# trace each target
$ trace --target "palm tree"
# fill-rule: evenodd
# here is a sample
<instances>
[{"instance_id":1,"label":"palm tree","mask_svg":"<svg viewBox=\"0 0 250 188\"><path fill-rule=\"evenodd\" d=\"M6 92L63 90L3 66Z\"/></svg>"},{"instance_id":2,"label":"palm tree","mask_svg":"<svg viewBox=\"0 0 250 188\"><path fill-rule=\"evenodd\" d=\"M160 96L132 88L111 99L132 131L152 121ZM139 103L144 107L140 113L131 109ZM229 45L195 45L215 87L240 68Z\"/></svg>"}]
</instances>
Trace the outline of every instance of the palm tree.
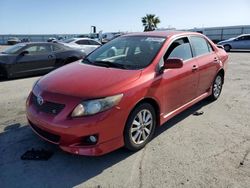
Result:
<instances>
[{"instance_id":1,"label":"palm tree","mask_svg":"<svg viewBox=\"0 0 250 188\"><path fill-rule=\"evenodd\" d=\"M157 17L153 14L146 14L146 16L141 18L143 19L141 20L144 27L144 31L152 31L156 29L157 28L157 24L161 23L160 22L160 21L159 17Z\"/></svg>"}]
</instances>

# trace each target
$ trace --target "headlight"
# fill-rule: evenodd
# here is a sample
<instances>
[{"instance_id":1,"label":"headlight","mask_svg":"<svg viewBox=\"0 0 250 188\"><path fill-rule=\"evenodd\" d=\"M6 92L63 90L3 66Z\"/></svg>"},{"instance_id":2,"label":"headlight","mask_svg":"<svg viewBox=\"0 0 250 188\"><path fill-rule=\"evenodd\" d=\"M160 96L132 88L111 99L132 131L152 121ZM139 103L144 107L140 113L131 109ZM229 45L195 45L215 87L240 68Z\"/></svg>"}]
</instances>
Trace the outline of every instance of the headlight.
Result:
<instances>
[{"instance_id":1,"label":"headlight","mask_svg":"<svg viewBox=\"0 0 250 188\"><path fill-rule=\"evenodd\" d=\"M84 101L76 106L71 115L73 117L79 117L88 115L92 115L109 109L119 103L123 96L123 94L119 94L117 95L108 97L100 99Z\"/></svg>"}]
</instances>

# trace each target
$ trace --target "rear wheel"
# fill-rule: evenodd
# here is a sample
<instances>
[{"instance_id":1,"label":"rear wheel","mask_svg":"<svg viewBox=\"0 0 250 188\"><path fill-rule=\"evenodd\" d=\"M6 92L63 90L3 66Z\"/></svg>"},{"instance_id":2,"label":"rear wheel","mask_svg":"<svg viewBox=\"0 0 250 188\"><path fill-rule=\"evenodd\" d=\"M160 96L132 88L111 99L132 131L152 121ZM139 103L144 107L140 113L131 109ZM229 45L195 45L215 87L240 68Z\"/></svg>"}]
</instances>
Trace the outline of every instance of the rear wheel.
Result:
<instances>
[{"instance_id":1,"label":"rear wheel","mask_svg":"<svg viewBox=\"0 0 250 188\"><path fill-rule=\"evenodd\" d=\"M224 79L222 75L223 74L217 74L217 75L214 80L212 87L212 93L210 97L211 100L217 100L219 97L221 93L223 84L223 79Z\"/></svg>"},{"instance_id":2,"label":"rear wheel","mask_svg":"<svg viewBox=\"0 0 250 188\"><path fill-rule=\"evenodd\" d=\"M231 46L230 45L226 45L225 44L224 49L226 52L230 52L231 48Z\"/></svg>"},{"instance_id":3,"label":"rear wheel","mask_svg":"<svg viewBox=\"0 0 250 188\"><path fill-rule=\"evenodd\" d=\"M156 116L154 108L150 104L146 103L142 103L135 108L130 115L127 121L124 132L124 137L125 147L130 150L132 151L136 151L141 149L142 148L152 139L154 132L156 124Z\"/></svg>"}]
</instances>

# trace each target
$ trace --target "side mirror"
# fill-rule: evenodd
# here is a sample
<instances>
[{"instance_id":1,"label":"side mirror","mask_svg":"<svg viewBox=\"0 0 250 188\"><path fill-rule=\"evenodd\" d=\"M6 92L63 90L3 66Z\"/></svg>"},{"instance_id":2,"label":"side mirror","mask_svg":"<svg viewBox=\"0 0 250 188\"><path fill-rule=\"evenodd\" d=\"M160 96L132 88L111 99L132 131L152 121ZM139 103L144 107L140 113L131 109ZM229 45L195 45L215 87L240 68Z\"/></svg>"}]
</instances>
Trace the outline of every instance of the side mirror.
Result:
<instances>
[{"instance_id":1,"label":"side mirror","mask_svg":"<svg viewBox=\"0 0 250 188\"><path fill-rule=\"evenodd\" d=\"M183 67L183 60L178 58L169 58L171 59L167 59L164 63L164 69L175 69Z\"/></svg>"},{"instance_id":2,"label":"side mirror","mask_svg":"<svg viewBox=\"0 0 250 188\"><path fill-rule=\"evenodd\" d=\"M223 49L224 49L224 46L222 45L217 45L218 48Z\"/></svg>"},{"instance_id":3,"label":"side mirror","mask_svg":"<svg viewBox=\"0 0 250 188\"><path fill-rule=\"evenodd\" d=\"M29 54L29 52L27 51L23 51L19 54L22 56Z\"/></svg>"}]
</instances>

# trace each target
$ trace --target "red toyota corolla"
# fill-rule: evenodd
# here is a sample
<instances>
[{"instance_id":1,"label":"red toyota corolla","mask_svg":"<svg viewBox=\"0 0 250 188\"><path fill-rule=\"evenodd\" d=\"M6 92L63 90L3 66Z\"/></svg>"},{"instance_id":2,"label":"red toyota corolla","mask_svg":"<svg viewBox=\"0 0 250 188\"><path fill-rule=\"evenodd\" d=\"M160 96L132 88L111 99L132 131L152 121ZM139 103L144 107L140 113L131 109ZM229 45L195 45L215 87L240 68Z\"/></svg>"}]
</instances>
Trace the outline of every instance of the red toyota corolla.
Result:
<instances>
[{"instance_id":1,"label":"red toyota corolla","mask_svg":"<svg viewBox=\"0 0 250 188\"><path fill-rule=\"evenodd\" d=\"M202 34L187 32L146 32L126 35L113 40L97 49L83 60L62 67L41 78L34 86L27 100L27 118L34 132L44 139L58 145L65 151L76 154L85 155L101 155L114 150L123 146L134 151L141 149L152 139L155 128L161 125L175 115L208 96L215 101L220 95L224 79L225 69L228 56L224 50L219 48Z\"/></svg>"}]
</instances>

